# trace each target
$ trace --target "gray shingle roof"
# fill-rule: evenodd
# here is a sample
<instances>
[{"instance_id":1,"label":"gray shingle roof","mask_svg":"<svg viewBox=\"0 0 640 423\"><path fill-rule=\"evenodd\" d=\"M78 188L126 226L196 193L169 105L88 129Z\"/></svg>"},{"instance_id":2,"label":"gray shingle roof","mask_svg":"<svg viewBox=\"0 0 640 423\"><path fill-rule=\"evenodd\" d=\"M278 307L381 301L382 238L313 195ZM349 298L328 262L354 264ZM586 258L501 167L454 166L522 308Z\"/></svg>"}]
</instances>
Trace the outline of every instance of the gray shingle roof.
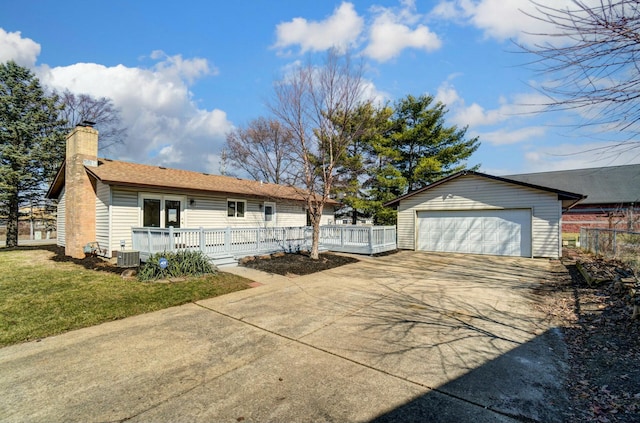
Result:
<instances>
[{"instance_id":1,"label":"gray shingle roof","mask_svg":"<svg viewBox=\"0 0 640 423\"><path fill-rule=\"evenodd\" d=\"M580 193L588 196L579 204L605 204L636 203L640 202L640 164L594 168L524 174L508 175L503 177L527 183L551 187L561 190Z\"/></svg>"}]
</instances>

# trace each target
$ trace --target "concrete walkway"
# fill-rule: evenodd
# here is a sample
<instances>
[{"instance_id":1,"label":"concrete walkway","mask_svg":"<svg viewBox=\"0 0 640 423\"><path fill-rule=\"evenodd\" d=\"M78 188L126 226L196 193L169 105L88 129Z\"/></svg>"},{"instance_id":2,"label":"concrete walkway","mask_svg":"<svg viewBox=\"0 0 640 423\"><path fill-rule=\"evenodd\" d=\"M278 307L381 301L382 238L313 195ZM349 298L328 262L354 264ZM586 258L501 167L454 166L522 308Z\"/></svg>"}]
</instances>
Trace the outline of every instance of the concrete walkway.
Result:
<instances>
[{"instance_id":1,"label":"concrete walkway","mask_svg":"<svg viewBox=\"0 0 640 423\"><path fill-rule=\"evenodd\" d=\"M562 410L567 400L563 390L564 354L562 342L545 317L536 312L531 287L562 269L548 260L538 260L403 252L380 258L362 258L361 262L308 276L289 279L239 268L231 271L249 274L263 286L200 302L112 322L33 342L0 349L0 421L80 421L84 422L141 421L167 422L252 421L427 421L438 422L563 421Z\"/></svg>"}]
</instances>

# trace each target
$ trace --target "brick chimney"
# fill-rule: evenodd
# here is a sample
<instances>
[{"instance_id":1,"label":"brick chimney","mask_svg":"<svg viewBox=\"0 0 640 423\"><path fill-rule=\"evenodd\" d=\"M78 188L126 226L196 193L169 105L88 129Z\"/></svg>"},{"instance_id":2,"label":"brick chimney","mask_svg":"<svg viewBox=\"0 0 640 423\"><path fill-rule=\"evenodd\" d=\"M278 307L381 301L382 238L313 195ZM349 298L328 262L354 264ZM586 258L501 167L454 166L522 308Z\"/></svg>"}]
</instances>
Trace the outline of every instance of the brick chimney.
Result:
<instances>
[{"instance_id":1,"label":"brick chimney","mask_svg":"<svg viewBox=\"0 0 640 423\"><path fill-rule=\"evenodd\" d=\"M75 258L85 258L84 248L88 243L96 241L96 195L95 188L84 167L97 167L98 132L87 123L76 127L68 136L66 141L65 184L65 254Z\"/></svg>"}]
</instances>

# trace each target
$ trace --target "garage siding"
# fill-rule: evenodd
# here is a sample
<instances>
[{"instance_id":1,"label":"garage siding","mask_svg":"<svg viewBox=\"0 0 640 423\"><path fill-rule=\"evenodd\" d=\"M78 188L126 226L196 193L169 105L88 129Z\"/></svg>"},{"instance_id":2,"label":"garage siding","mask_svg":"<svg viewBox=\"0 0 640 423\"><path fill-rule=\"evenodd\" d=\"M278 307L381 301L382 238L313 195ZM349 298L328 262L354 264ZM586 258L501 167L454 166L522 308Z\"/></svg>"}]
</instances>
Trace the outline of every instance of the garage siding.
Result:
<instances>
[{"instance_id":1,"label":"garage siding","mask_svg":"<svg viewBox=\"0 0 640 423\"><path fill-rule=\"evenodd\" d=\"M405 199L400 202L398 209L398 246L402 249L415 250L416 234L417 229L416 213L420 211L511 209L519 209L528 208L532 209L532 252L534 257L558 257L560 253L560 234L559 230L561 211L561 205L556 194L537 190L473 175L465 175Z\"/></svg>"}]
</instances>

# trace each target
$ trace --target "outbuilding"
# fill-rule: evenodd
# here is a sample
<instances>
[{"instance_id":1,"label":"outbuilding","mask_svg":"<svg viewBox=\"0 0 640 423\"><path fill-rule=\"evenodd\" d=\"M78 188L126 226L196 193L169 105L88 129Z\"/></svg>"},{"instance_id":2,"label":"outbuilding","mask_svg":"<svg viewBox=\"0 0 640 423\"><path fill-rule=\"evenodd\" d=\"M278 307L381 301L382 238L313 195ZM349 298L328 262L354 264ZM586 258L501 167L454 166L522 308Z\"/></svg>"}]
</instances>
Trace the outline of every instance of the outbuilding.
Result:
<instances>
[{"instance_id":1,"label":"outbuilding","mask_svg":"<svg viewBox=\"0 0 640 423\"><path fill-rule=\"evenodd\" d=\"M472 171L461 171L408 194L401 196L385 205L398 209L397 233L399 249L422 251L464 253L524 257L538 257L559 258L562 253L561 222L563 210L569 209L585 197L584 195Z\"/></svg>"},{"instance_id":2,"label":"outbuilding","mask_svg":"<svg viewBox=\"0 0 640 423\"><path fill-rule=\"evenodd\" d=\"M562 228L565 239L577 238L581 228L595 228L634 231L640 231L640 164L627 165L522 174L506 176L507 178L527 183L542 185L551 185L559 189L586 194L587 198L563 214L563 221Z\"/></svg>"}]
</instances>

